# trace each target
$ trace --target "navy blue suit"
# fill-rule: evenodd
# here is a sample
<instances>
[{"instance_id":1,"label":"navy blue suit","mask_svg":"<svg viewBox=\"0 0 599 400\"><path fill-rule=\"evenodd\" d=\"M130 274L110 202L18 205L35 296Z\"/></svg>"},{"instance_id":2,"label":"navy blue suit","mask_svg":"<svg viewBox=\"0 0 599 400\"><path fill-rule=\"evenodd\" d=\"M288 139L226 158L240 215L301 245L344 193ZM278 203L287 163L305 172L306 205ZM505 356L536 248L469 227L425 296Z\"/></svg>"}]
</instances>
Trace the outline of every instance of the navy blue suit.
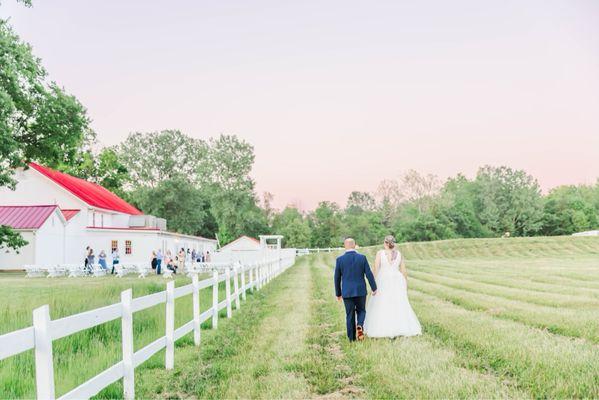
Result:
<instances>
[{"instance_id":1,"label":"navy blue suit","mask_svg":"<svg viewBox=\"0 0 599 400\"><path fill-rule=\"evenodd\" d=\"M363 326L366 314L365 307L366 303L367 289L365 279L367 279L373 292L377 290L376 283L366 257L350 249L343 255L337 258L334 277L336 297L343 296L346 312L347 337L352 341L356 340L356 316L358 326Z\"/></svg>"}]
</instances>

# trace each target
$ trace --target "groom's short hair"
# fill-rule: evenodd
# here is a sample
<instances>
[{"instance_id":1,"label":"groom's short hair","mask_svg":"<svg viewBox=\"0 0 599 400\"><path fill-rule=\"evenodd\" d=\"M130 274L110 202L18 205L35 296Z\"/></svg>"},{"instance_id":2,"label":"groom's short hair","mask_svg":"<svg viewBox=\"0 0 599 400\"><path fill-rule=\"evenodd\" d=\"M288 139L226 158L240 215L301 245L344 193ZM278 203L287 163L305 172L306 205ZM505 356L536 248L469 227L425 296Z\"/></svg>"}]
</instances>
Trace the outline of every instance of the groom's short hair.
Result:
<instances>
[{"instance_id":1,"label":"groom's short hair","mask_svg":"<svg viewBox=\"0 0 599 400\"><path fill-rule=\"evenodd\" d=\"M355 248L356 243L354 239L350 237L346 237L344 241L344 245L346 244L350 246L354 246Z\"/></svg>"}]
</instances>

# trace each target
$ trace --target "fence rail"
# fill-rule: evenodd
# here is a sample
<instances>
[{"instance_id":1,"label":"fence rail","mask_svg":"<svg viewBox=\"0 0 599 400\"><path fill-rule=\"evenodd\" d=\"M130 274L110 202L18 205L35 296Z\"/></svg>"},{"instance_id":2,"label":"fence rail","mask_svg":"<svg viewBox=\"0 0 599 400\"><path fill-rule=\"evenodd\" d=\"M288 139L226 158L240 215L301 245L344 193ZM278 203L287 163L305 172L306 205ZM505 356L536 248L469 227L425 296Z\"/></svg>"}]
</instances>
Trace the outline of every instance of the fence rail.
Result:
<instances>
[{"instance_id":1,"label":"fence rail","mask_svg":"<svg viewBox=\"0 0 599 400\"><path fill-rule=\"evenodd\" d=\"M192 283L187 285L175 288L175 281L169 281L165 291L136 298L132 298L132 288L121 292L121 302L55 320L50 319L50 306L46 305L33 310L33 326L5 334L0 336L0 360L34 349L35 365L36 393L38 399L55 399L54 374L52 341L120 318L122 327L122 360L63 395L58 399L78 399L92 397L106 387L122 378L124 399L133 399L135 395L134 369L165 348L165 369L174 368L174 342L193 331L195 345L199 347L201 339L200 327L202 322L212 319L212 328L217 329L219 310L227 309L227 319L232 317L233 303L236 310L240 308L240 300L245 300L247 291L260 290L263 286L292 265L296 255L244 265L239 262L228 264L219 263L211 268L209 264L204 264L202 270L191 273ZM166 311L165 335L135 352L133 344L133 317L134 313L165 303ZM179 327L175 327L175 298L193 295L193 316L191 320ZM199 290L213 287L212 307L200 314ZM219 283L225 281L225 300L218 302ZM198 274L207 271L212 268L212 277L199 281Z\"/></svg>"},{"instance_id":2,"label":"fence rail","mask_svg":"<svg viewBox=\"0 0 599 400\"><path fill-rule=\"evenodd\" d=\"M323 252L328 253L333 252L342 251L345 249L342 247L337 247L335 248L310 248L296 249L296 255L300 256L302 255L306 255L314 253L319 253Z\"/></svg>"}]
</instances>

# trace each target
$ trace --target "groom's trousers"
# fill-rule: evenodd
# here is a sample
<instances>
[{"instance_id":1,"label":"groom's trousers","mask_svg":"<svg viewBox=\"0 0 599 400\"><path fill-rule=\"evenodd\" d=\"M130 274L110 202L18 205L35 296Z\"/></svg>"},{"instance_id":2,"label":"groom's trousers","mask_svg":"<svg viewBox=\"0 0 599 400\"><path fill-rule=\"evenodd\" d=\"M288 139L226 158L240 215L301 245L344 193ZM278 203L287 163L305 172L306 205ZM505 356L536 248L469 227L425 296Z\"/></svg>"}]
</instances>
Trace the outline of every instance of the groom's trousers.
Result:
<instances>
[{"instance_id":1,"label":"groom's trousers","mask_svg":"<svg viewBox=\"0 0 599 400\"><path fill-rule=\"evenodd\" d=\"M346 312L346 319L347 335L350 341L356 341L356 318L357 320L357 325L363 326L366 314L365 305L366 307L366 296L361 296L357 297L353 297L343 298L344 303Z\"/></svg>"}]
</instances>

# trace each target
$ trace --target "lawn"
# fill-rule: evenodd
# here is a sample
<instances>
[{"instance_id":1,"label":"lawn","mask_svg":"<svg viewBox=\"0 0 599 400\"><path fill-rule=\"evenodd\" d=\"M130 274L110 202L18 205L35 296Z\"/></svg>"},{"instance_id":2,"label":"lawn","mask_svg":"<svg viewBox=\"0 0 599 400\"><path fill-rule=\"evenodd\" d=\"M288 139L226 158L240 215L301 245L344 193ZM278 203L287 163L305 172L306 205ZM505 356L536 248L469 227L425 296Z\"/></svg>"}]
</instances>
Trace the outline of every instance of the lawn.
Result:
<instances>
[{"instance_id":1,"label":"lawn","mask_svg":"<svg viewBox=\"0 0 599 400\"><path fill-rule=\"evenodd\" d=\"M319 254L300 258L297 264L252 296L230 320L222 320L217 331L204 330L200 348L194 347L190 334L177 343L175 370L164 371L162 352L136 370L136 392L139 397L162 398L352 398L599 398L599 238L552 238L459 240L404 244L400 247L408 262L410 299L425 331L421 337L373 340L350 345L344 337L343 306L333 300L332 275L335 254ZM133 287L135 297L164 289L164 279L28 279L0 273L0 334L30 325L32 308L50 303L53 319L118 301L121 289ZM120 359L120 327L118 321L55 342L56 385L59 396ZM0 398L30 397L34 394L32 353L0 362ZM137 315L135 321L136 350L164 333L164 308L159 306ZM191 301L189 297L177 304L177 326L191 318ZM99 394L103 399L123 396L119 382ZM210 305L210 289L202 292L202 312ZM372 261L376 248L362 249ZM181 277L178 286L189 281Z\"/></svg>"}]
</instances>

